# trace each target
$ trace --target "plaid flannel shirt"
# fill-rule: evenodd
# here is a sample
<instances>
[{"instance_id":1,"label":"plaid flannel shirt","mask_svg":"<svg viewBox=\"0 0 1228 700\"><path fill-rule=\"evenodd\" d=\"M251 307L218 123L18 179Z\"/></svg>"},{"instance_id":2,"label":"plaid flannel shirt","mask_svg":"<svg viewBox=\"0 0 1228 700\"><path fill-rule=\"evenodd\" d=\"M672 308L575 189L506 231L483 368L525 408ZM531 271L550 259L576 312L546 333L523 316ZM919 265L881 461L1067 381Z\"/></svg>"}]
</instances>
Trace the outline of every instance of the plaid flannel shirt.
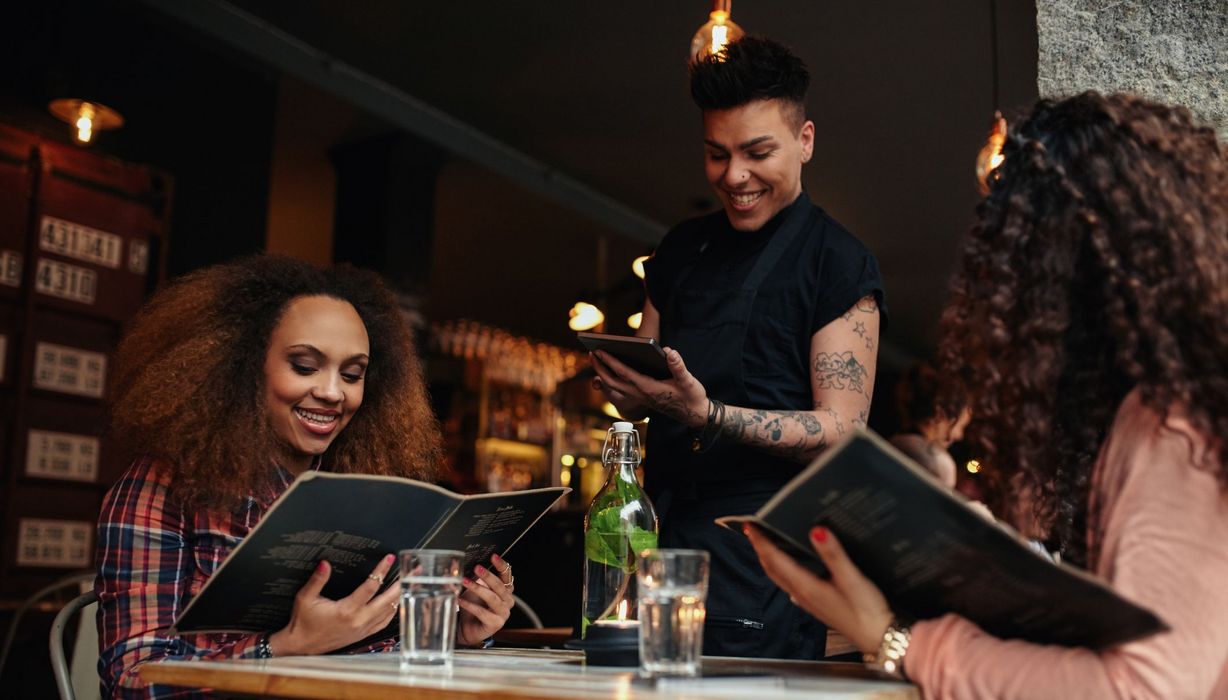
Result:
<instances>
[{"instance_id":1,"label":"plaid flannel shirt","mask_svg":"<svg viewBox=\"0 0 1228 700\"><path fill-rule=\"evenodd\" d=\"M210 692L142 683L137 672L141 664L168 659L186 660L197 659L256 658L257 634L190 634L171 637L168 628L238 543L249 533L272 504L293 482L293 475L277 466L280 481L277 491L266 500L250 497L234 512L187 512L169 496L170 473L153 458L143 457L135 461L106 496L99 516L96 590L99 600L97 619L100 652L99 671L104 697L131 698L169 698L208 697ZM370 646L363 651L382 651L395 648L395 639Z\"/></svg>"}]
</instances>

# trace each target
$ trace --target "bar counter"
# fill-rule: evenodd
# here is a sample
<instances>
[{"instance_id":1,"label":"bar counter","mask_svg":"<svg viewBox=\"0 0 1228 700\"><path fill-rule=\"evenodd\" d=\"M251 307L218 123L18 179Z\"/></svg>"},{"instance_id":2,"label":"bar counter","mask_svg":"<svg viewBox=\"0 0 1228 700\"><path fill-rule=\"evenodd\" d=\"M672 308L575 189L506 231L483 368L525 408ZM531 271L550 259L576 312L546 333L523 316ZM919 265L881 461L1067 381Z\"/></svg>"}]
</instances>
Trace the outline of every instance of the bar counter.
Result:
<instances>
[{"instance_id":1,"label":"bar counter","mask_svg":"<svg viewBox=\"0 0 1228 700\"><path fill-rule=\"evenodd\" d=\"M165 661L142 666L140 676L148 682L212 689L223 695L295 698L348 699L410 697L420 700L557 700L564 698L603 700L630 700L666 698L776 700L921 700L917 687L882 677L858 664L705 657L703 679L639 679L635 669L586 666L582 651L489 649L457 651L452 671L433 669L401 672L398 654L290 657L265 660Z\"/></svg>"}]
</instances>

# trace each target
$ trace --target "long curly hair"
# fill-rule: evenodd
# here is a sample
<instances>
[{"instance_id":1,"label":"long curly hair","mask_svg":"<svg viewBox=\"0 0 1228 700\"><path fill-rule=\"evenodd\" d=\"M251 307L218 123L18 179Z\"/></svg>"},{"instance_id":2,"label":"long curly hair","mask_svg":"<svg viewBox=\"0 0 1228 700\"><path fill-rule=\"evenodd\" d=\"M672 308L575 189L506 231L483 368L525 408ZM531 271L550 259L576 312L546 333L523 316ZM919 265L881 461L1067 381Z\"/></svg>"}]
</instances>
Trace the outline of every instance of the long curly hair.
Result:
<instances>
[{"instance_id":1,"label":"long curly hair","mask_svg":"<svg viewBox=\"0 0 1228 700\"><path fill-rule=\"evenodd\" d=\"M157 293L138 315L117 350L112 376L111 427L116 440L130 455L147 454L159 458L172 472L172 493L188 508L236 507L248 496L271 493L276 477L274 465L283 448L270 423L264 403L265 388L264 363L271 334L289 303L296 297L322 295L350 302L366 326L371 347L362 406L322 457L332 471L430 478L441 456L441 436L429 402L411 333L391 292L376 274L347 266L323 269L286 257L256 255L189 273Z\"/></svg>"},{"instance_id":2,"label":"long curly hair","mask_svg":"<svg viewBox=\"0 0 1228 700\"><path fill-rule=\"evenodd\" d=\"M1136 387L1144 404L1166 418L1170 407L1180 406L1196 429L1208 437L1219 466L1202 464L1228 486L1228 481L1228 303L1228 175L1224 151L1210 128L1196 124L1187 111L1124 95L1104 96L1090 92L1060 101L1042 101L1010 136L989 194L980 203L941 323L940 361L946 375L957 380L943 396L948 406L967 398L974 417L966 435L997 475L1005 493L1033 493L1039 521L1047 525L1068 560L1086 565L1088 492L1091 469L1120 402Z\"/></svg>"}]
</instances>

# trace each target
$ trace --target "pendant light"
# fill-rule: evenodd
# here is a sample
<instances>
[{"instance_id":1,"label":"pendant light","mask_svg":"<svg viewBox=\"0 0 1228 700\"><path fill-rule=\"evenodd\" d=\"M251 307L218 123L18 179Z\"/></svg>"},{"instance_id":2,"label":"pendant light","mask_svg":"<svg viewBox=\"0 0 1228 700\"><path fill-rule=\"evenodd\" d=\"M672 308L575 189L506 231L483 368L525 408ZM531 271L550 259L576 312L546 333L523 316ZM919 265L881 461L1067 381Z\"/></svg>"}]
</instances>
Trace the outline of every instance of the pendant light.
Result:
<instances>
[{"instance_id":1,"label":"pendant light","mask_svg":"<svg viewBox=\"0 0 1228 700\"><path fill-rule=\"evenodd\" d=\"M731 20L731 0L713 0L708 22L701 26L692 39L689 57L692 62L713 54L717 54L724 46L741 38L744 34L743 30Z\"/></svg>"},{"instance_id":2,"label":"pendant light","mask_svg":"<svg viewBox=\"0 0 1228 700\"><path fill-rule=\"evenodd\" d=\"M90 145L99 131L121 128L124 123L123 117L115 110L100 103L71 98L54 99L48 106L49 111L55 116L73 127L72 131L75 142L81 145Z\"/></svg>"},{"instance_id":3,"label":"pendant light","mask_svg":"<svg viewBox=\"0 0 1228 700\"><path fill-rule=\"evenodd\" d=\"M990 0L990 36L991 50L992 92L994 112L993 120L987 141L978 153L976 161L976 175L979 189L982 195L988 194L990 180L993 170L999 166L1003 159L1002 153L1006 138L1008 126L999 109L999 73L996 0Z\"/></svg>"}]
</instances>

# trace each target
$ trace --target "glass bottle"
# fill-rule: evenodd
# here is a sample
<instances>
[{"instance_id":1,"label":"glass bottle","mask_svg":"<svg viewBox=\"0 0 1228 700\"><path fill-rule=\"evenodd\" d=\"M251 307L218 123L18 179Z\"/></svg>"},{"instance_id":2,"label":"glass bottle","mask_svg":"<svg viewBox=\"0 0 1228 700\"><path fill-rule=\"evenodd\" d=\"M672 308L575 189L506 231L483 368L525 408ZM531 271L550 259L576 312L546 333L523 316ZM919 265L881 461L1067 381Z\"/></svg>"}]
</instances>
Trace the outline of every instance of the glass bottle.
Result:
<instances>
[{"instance_id":1,"label":"glass bottle","mask_svg":"<svg viewBox=\"0 0 1228 700\"><path fill-rule=\"evenodd\" d=\"M605 484L596 495L584 519L585 566L581 636L585 636L588 626L599 621L636 620L638 604L636 594L636 553L644 549L656 547L658 539L657 518L654 507L638 482L636 471L641 459L639 435L630 422L617 422L608 430L602 453L602 461L607 474Z\"/></svg>"}]
</instances>

